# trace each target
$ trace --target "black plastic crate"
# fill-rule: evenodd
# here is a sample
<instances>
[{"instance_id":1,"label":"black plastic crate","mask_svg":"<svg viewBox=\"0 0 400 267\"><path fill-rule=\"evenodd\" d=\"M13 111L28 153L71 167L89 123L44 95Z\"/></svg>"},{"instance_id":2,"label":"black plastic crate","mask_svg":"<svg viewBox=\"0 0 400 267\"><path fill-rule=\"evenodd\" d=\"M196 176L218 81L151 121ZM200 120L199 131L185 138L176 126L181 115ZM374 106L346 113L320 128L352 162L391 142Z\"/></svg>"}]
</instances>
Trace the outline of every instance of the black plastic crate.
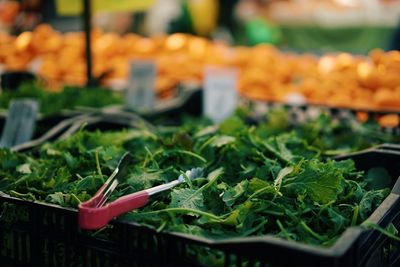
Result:
<instances>
[{"instance_id":1,"label":"black plastic crate","mask_svg":"<svg viewBox=\"0 0 400 267\"><path fill-rule=\"evenodd\" d=\"M271 236L236 238L217 241L178 233L159 233L153 230L130 222L113 220L111 225L99 232L83 231L79 228L77 211L49 204L25 201L0 193L0 262L2 266L150 266L270 266L325 266L329 267L344 266L399 266L399 254L400 243L389 238L374 230L366 230L359 227L348 228L332 247L327 248L317 247L285 240ZM400 173L400 151L389 150L387 146L382 146L375 149L341 157L337 159L354 158L358 169L365 170L378 166L386 168L396 183L391 193L370 217L371 221L385 228L390 223L400 230L400 182L397 178Z\"/></svg>"},{"instance_id":2,"label":"black plastic crate","mask_svg":"<svg viewBox=\"0 0 400 267\"><path fill-rule=\"evenodd\" d=\"M188 114L196 116L201 115L201 91L197 88L184 88L178 87L176 96L170 99L157 101L155 104L154 109L134 112L127 110L121 105L114 105L101 108L77 107L71 110L61 110L56 114L45 116L39 114L36 123L33 139L40 139L49 134L53 129L58 127L63 130L68 127L79 127L86 123L83 119L87 119L87 129L98 129L97 122L101 120L102 124L101 129L112 129L124 127L131 127L136 125L137 121L145 119L152 122L162 122L163 124L176 125L181 123L183 118L182 114ZM0 110L0 129L1 131L4 127L7 116L7 110ZM64 127L65 123L70 125ZM46 140L50 140L46 136ZM150 123L146 122L147 126Z\"/></svg>"}]
</instances>

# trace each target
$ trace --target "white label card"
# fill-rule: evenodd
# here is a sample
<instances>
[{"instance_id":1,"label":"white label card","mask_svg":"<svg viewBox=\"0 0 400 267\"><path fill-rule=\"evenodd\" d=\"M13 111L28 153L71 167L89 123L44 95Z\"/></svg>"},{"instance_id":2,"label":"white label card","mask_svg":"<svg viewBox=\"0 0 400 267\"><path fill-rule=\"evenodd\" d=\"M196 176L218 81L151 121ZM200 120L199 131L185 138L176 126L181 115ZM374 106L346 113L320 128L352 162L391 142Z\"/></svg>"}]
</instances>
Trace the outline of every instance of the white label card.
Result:
<instances>
[{"instance_id":1,"label":"white label card","mask_svg":"<svg viewBox=\"0 0 400 267\"><path fill-rule=\"evenodd\" d=\"M238 74L236 69L212 67L207 67L205 70L204 80L203 103L203 114L209 118L215 123L221 122L222 121L233 113L236 107L238 99L237 90L237 80Z\"/></svg>"},{"instance_id":2,"label":"white label card","mask_svg":"<svg viewBox=\"0 0 400 267\"><path fill-rule=\"evenodd\" d=\"M24 143L30 140L34 133L36 122L37 117L39 110L39 104L36 100L32 99L24 98L12 100L9 105L8 114L6 120L5 126L4 126L0 140L0 147L10 147Z\"/></svg>"},{"instance_id":3,"label":"white label card","mask_svg":"<svg viewBox=\"0 0 400 267\"><path fill-rule=\"evenodd\" d=\"M137 60L130 63L130 70L129 85L127 91L125 104L126 108L136 110L150 110L154 108L155 102L155 88L156 70L156 66L154 62L149 60Z\"/></svg>"}]
</instances>

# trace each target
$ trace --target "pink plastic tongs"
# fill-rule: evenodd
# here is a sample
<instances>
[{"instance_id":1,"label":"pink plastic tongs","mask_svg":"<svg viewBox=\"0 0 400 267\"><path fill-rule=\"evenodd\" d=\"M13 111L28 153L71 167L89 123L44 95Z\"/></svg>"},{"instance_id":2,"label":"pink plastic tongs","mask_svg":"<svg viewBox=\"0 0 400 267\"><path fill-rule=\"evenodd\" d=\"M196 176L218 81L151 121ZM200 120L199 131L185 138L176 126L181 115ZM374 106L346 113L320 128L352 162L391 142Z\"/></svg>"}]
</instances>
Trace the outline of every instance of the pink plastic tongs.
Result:
<instances>
[{"instance_id":1,"label":"pink plastic tongs","mask_svg":"<svg viewBox=\"0 0 400 267\"><path fill-rule=\"evenodd\" d=\"M185 180L184 174L190 179L194 179L200 177L203 171L202 168L194 168L180 175L177 180L164 184L123 196L112 202L106 203L116 186L127 177L128 169L129 166L132 161L132 157L130 153L125 153L122 157L118 165L114 171L104 184L91 199L79 205L79 224L82 229L98 229L104 227L109 221L118 216L131 210L145 206L149 202L149 197L156 194L170 189L181 183Z\"/></svg>"}]
</instances>

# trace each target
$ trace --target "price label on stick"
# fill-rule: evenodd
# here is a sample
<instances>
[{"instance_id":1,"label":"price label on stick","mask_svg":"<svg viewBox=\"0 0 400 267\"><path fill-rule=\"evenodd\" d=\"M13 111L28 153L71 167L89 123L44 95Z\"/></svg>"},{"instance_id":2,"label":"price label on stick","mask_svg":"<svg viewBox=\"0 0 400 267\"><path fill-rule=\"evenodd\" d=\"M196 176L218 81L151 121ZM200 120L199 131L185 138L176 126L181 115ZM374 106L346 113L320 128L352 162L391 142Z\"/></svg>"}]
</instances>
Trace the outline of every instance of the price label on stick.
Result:
<instances>
[{"instance_id":1,"label":"price label on stick","mask_svg":"<svg viewBox=\"0 0 400 267\"><path fill-rule=\"evenodd\" d=\"M126 108L134 110L150 110L154 108L155 102L155 89L156 67L154 61L134 61L130 63L130 74L129 85L127 91L125 104Z\"/></svg>"},{"instance_id":2,"label":"price label on stick","mask_svg":"<svg viewBox=\"0 0 400 267\"><path fill-rule=\"evenodd\" d=\"M233 69L212 67L209 67L205 69L204 81L203 100L203 112L205 116L209 117L212 121L216 123L220 122L226 118L233 113L236 107L238 99L237 90L237 70Z\"/></svg>"},{"instance_id":3,"label":"price label on stick","mask_svg":"<svg viewBox=\"0 0 400 267\"><path fill-rule=\"evenodd\" d=\"M24 143L28 141L32 138L34 132L36 121L37 116L39 109L39 105L36 100L28 99L20 99L11 101L8 112L5 125L3 129L1 138L0 143L0 147L10 147Z\"/></svg>"}]
</instances>

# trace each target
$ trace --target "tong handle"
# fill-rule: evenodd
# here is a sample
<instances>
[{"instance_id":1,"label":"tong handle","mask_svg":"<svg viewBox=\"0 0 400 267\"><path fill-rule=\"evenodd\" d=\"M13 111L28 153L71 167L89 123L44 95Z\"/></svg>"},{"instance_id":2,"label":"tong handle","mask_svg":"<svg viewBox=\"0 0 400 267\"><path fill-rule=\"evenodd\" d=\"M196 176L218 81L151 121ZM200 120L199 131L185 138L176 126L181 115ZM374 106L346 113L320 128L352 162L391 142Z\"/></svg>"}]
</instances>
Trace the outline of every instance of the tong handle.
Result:
<instances>
[{"instance_id":1,"label":"tong handle","mask_svg":"<svg viewBox=\"0 0 400 267\"><path fill-rule=\"evenodd\" d=\"M122 214L130 211L144 206L148 203L149 199L149 195L146 190L142 190L119 198L115 201L111 203L108 205L112 215L111 219L118 216Z\"/></svg>"},{"instance_id":2,"label":"tong handle","mask_svg":"<svg viewBox=\"0 0 400 267\"><path fill-rule=\"evenodd\" d=\"M146 190L142 190L119 198L113 202L101 207L94 207L96 202L101 195L97 195L97 198L93 198L90 200L79 205L79 224L82 229L86 229L90 230L97 229L104 227L110 221L115 217L132 210L138 208L142 207L148 203L149 199L149 195Z\"/></svg>"}]
</instances>

